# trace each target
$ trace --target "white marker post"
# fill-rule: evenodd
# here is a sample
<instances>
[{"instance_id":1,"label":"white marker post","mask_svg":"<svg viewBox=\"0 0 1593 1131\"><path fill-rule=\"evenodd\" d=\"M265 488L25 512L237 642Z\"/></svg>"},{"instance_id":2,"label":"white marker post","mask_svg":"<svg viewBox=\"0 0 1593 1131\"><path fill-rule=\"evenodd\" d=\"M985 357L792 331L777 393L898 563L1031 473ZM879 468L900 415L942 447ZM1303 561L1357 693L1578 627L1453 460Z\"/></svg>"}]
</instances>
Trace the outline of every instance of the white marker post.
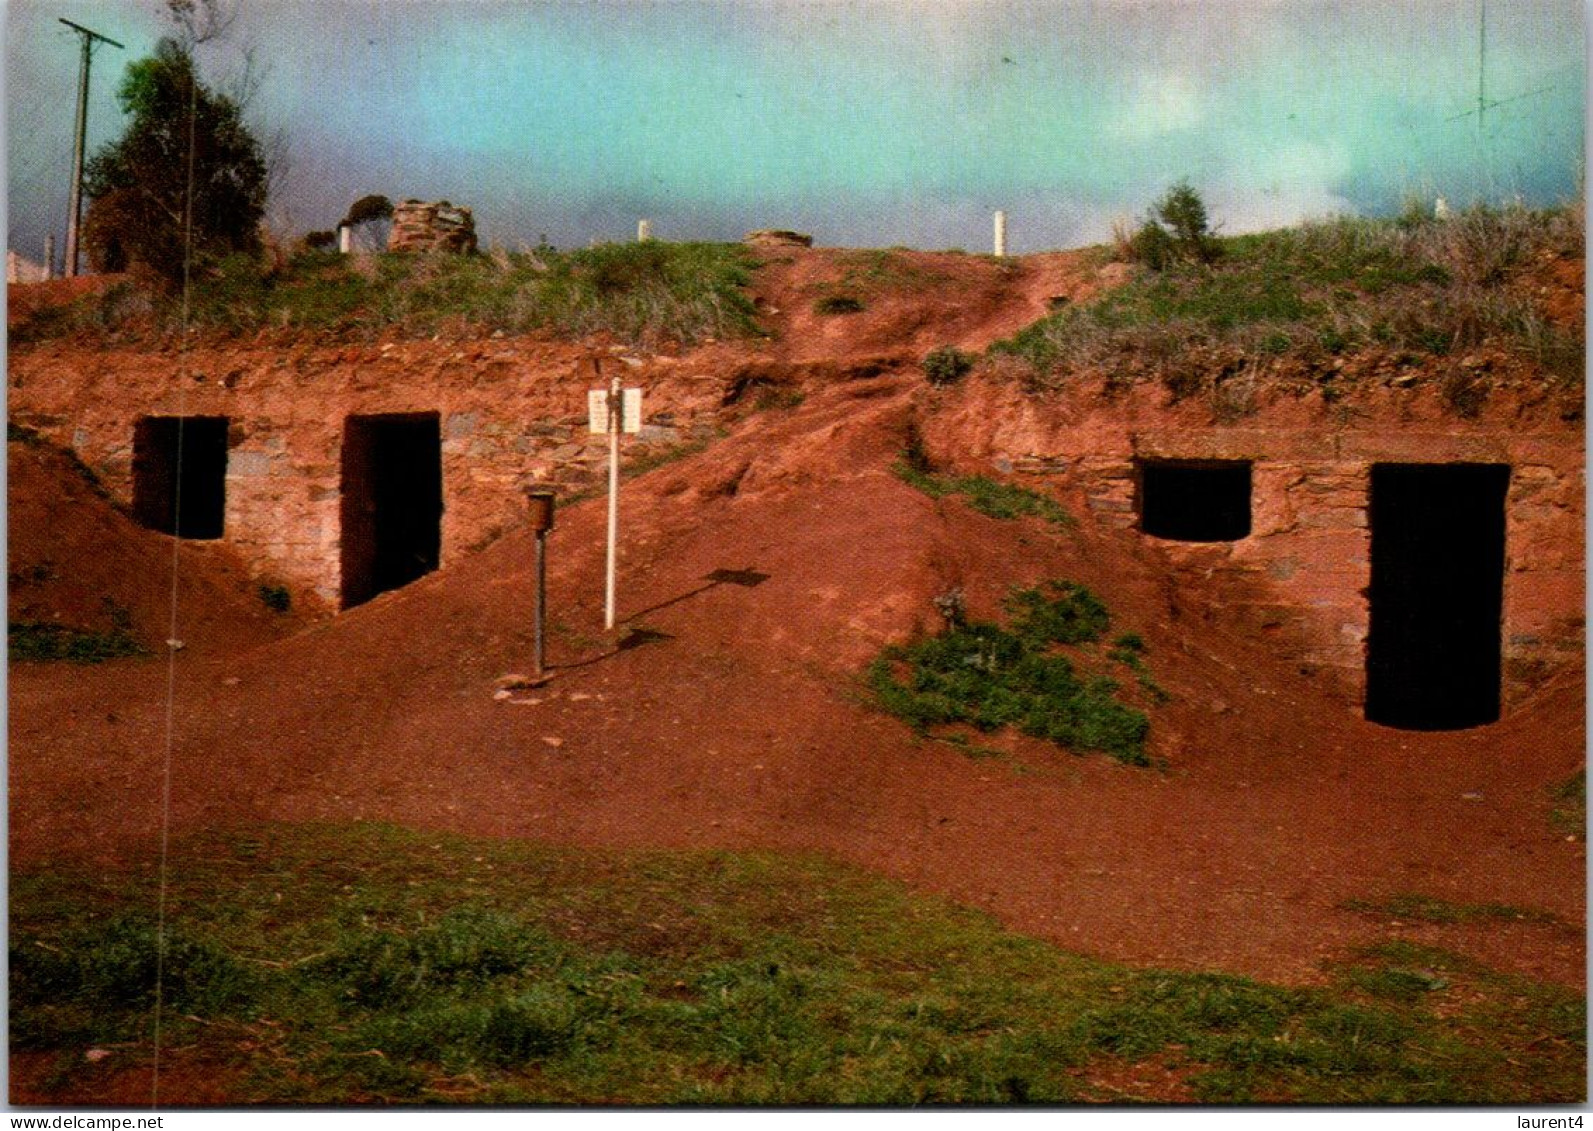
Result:
<instances>
[{"instance_id":1,"label":"white marker post","mask_svg":"<svg viewBox=\"0 0 1593 1131\"><path fill-rule=\"evenodd\" d=\"M640 432L642 391L638 389L624 389L617 373L611 380L608 389L589 390L589 430L595 434L608 433L610 443L608 524L605 599L605 630L613 630L616 618L616 590L620 437L622 433ZM601 377L600 359L593 358L594 376Z\"/></svg>"}]
</instances>

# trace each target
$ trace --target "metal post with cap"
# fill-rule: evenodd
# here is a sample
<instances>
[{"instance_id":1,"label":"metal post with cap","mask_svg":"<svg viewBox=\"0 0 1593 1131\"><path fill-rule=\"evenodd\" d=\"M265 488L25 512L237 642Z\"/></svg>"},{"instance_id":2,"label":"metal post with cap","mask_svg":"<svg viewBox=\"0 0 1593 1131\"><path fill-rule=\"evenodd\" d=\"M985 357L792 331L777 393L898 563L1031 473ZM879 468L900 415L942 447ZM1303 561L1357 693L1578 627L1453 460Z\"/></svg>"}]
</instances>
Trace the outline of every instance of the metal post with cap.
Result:
<instances>
[{"instance_id":1,"label":"metal post with cap","mask_svg":"<svg viewBox=\"0 0 1593 1131\"><path fill-rule=\"evenodd\" d=\"M526 491L530 510L530 523L536 537L535 573L535 622L533 679L541 683L547 679L545 664L546 550L546 536L554 526L555 504L555 493L552 489L532 487Z\"/></svg>"}]
</instances>

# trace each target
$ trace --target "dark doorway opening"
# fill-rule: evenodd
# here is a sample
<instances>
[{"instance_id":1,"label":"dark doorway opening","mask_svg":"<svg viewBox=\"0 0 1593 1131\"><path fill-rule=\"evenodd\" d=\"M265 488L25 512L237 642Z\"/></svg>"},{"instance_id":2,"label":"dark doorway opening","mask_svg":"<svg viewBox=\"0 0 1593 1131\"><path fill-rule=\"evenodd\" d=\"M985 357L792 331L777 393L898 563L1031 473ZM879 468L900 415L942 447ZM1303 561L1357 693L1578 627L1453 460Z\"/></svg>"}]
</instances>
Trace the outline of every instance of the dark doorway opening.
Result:
<instances>
[{"instance_id":1,"label":"dark doorway opening","mask_svg":"<svg viewBox=\"0 0 1593 1131\"><path fill-rule=\"evenodd\" d=\"M382 593L405 585L439 567L442 498L440 426L438 413L351 416L346 419L342 451L341 536L342 606L348 609Z\"/></svg>"},{"instance_id":2,"label":"dark doorway opening","mask_svg":"<svg viewBox=\"0 0 1593 1131\"><path fill-rule=\"evenodd\" d=\"M1251 530L1252 463L1242 461L1141 460L1138 466L1138 498L1141 529L1144 533L1164 539L1193 542L1230 542L1247 537Z\"/></svg>"},{"instance_id":3,"label":"dark doorway opening","mask_svg":"<svg viewBox=\"0 0 1593 1131\"><path fill-rule=\"evenodd\" d=\"M228 421L227 417L199 416L153 416L140 418L134 427L133 481L133 507L136 520L145 527L186 539L218 539L223 535L224 523Z\"/></svg>"},{"instance_id":4,"label":"dark doorway opening","mask_svg":"<svg viewBox=\"0 0 1593 1131\"><path fill-rule=\"evenodd\" d=\"M1506 530L1505 500L1511 471L1507 465L1453 464L1445 465L1377 465L1372 468L1370 494L1371 556L1365 714L1369 721L1416 731L1457 729L1495 722L1500 716L1501 629Z\"/></svg>"}]
</instances>

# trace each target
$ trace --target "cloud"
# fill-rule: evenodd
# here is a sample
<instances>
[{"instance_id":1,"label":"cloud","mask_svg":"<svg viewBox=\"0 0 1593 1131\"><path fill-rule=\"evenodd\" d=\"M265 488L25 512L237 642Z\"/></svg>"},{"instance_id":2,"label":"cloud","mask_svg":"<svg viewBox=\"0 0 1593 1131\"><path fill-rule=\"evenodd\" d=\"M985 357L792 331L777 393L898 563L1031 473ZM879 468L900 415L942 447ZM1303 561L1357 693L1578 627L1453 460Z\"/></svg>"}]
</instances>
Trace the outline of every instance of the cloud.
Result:
<instances>
[{"instance_id":1,"label":"cloud","mask_svg":"<svg viewBox=\"0 0 1593 1131\"><path fill-rule=\"evenodd\" d=\"M1135 81L1135 93L1129 106L1111 119L1110 128L1115 135L1129 141L1142 141L1175 132L1193 129L1206 121L1205 101L1198 84L1192 76L1178 72L1140 74Z\"/></svg>"}]
</instances>

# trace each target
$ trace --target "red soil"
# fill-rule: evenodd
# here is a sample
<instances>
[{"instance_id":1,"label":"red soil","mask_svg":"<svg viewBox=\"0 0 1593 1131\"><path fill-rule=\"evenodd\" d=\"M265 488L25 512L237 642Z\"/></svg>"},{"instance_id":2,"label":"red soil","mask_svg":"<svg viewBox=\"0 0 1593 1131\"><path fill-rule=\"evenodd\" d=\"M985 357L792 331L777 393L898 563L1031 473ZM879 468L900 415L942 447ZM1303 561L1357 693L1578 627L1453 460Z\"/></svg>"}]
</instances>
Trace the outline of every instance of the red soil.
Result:
<instances>
[{"instance_id":1,"label":"red soil","mask_svg":"<svg viewBox=\"0 0 1593 1131\"><path fill-rule=\"evenodd\" d=\"M117 628L119 620L146 649L165 649L172 623L173 540L144 529L105 499L69 456L51 446L8 443L8 600L10 621L60 625L82 631L103 633ZM201 652L229 653L269 641L304 625L301 619L267 610L244 566L225 544L187 541L176 545L178 623L185 646ZM164 575L164 587L151 583Z\"/></svg>"},{"instance_id":2,"label":"red soil","mask_svg":"<svg viewBox=\"0 0 1593 1131\"><path fill-rule=\"evenodd\" d=\"M1033 319L1053 295L1084 296L1096 281L1074 256L1035 257L1012 267L975 257L935 257L936 282L913 300L877 296L860 315L818 317L812 291L845 271L842 252L794 252L764 270L759 296L782 335L773 357L787 363L837 362L799 407L743 414L725 441L624 487L619 595L629 639L602 632L603 500L562 509L550 541L551 685L495 700L494 679L531 664L532 539L524 530L415 584L291 637L268 642L246 592L230 599L212 548L184 548L180 569L214 595L190 601L174 681L171 798L174 831L260 820L385 819L420 827L590 845L763 847L828 853L989 910L1013 928L1110 958L1308 982L1352 948L1392 937L1448 946L1498 966L1578 986L1584 984L1584 843L1552 827L1550 790L1584 763L1582 680L1563 677L1496 726L1430 735L1379 728L1237 629L1197 583L1174 587L1166 560L1133 533L985 519L954 499L933 501L891 475L920 375L897 363L946 342L975 348ZM932 596L961 585L975 615L993 615L1007 586L1047 578L1075 578L1104 596L1118 631L1141 633L1151 670L1172 701L1152 710L1152 748L1165 770L1133 769L1017 737L979 738L1008 756L976 761L867 707L858 673L884 643L936 625ZM11 854L21 868L64 856L112 862L150 852L159 831L168 674L163 658L80 668L15 664L11 670ZM83 600L108 591L139 617L169 596L169 573L141 547L169 541L135 530L13 451L13 568L39 556L82 569ZM1432 925L1353 912L1342 905L1405 892L1542 909L1562 919ZM699 354L722 372L772 354L720 343ZM755 587L706 581L715 569L767 574ZM845 380L847 364L874 357L879 376Z\"/></svg>"},{"instance_id":3,"label":"red soil","mask_svg":"<svg viewBox=\"0 0 1593 1131\"><path fill-rule=\"evenodd\" d=\"M71 302L86 295L100 293L116 283L128 279L126 275L110 274L106 275L84 275L25 284L9 283L7 304L8 328L14 328L41 310Z\"/></svg>"}]
</instances>

